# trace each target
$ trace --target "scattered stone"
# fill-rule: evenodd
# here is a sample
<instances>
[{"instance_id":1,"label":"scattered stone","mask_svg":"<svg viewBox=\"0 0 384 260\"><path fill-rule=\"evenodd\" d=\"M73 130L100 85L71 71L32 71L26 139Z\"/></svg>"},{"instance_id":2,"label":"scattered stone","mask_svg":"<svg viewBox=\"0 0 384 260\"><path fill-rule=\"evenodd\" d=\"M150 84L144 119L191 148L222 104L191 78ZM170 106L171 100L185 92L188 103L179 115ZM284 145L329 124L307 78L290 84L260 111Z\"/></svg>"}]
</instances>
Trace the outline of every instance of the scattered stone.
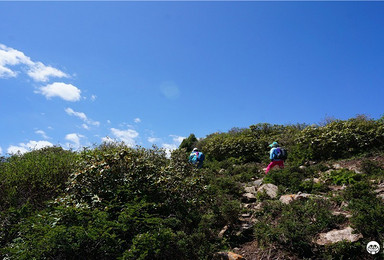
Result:
<instances>
[{"instance_id":1,"label":"scattered stone","mask_svg":"<svg viewBox=\"0 0 384 260\"><path fill-rule=\"evenodd\" d=\"M317 184L321 182L322 181L318 178L313 178L313 182Z\"/></svg>"},{"instance_id":2,"label":"scattered stone","mask_svg":"<svg viewBox=\"0 0 384 260\"><path fill-rule=\"evenodd\" d=\"M342 169L343 167L338 163L336 163L331 166L335 169Z\"/></svg>"},{"instance_id":3,"label":"scattered stone","mask_svg":"<svg viewBox=\"0 0 384 260\"><path fill-rule=\"evenodd\" d=\"M331 213L333 214L332 215L336 216L341 215L343 215L347 218L351 218L352 216L350 213L342 211L335 211Z\"/></svg>"},{"instance_id":4,"label":"scattered stone","mask_svg":"<svg viewBox=\"0 0 384 260\"><path fill-rule=\"evenodd\" d=\"M342 230L333 230L326 233L320 233L319 238L316 242L316 244L321 245L327 245L336 243L345 240L348 242L355 242L364 237L360 234L354 234L353 232L354 230L350 227L348 227Z\"/></svg>"},{"instance_id":5,"label":"scattered stone","mask_svg":"<svg viewBox=\"0 0 384 260\"><path fill-rule=\"evenodd\" d=\"M260 179L253 181L253 184L252 182L253 186L258 187L260 187L262 185L263 181L263 179Z\"/></svg>"},{"instance_id":6,"label":"scattered stone","mask_svg":"<svg viewBox=\"0 0 384 260\"><path fill-rule=\"evenodd\" d=\"M291 203L294 199L295 194L292 194L288 195L282 195L279 200L280 201L284 204L288 204L287 205Z\"/></svg>"},{"instance_id":7,"label":"scattered stone","mask_svg":"<svg viewBox=\"0 0 384 260\"><path fill-rule=\"evenodd\" d=\"M262 202L258 203L254 208L256 210L262 210L264 205Z\"/></svg>"},{"instance_id":8,"label":"scattered stone","mask_svg":"<svg viewBox=\"0 0 384 260\"><path fill-rule=\"evenodd\" d=\"M244 259L243 256L240 255L232 252L217 252L219 253L215 253L213 257L213 260L237 260Z\"/></svg>"},{"instance_id":9,"label":"scattered stone","mask_svg":"<svg viewBox=\"0 0 384 260\"><path fill-rule=\"evenodd\" d=\"M256 194L256 189L253 185L252 187L246 187L244 188L245 192L249 193Z\"/></svg>"},{"instance_id":10,"label":"scattered stone","mask_svg":"<svg viewBox=\"0 0 384 260\"><path fill-rule=\"evenodd\" d=\"M243 201L246 202L251 202L249 203L254 202L256 201L256 198L254 194L250 193L244 193L242 196Z\"/></svg>"},{"instance_id":11,"label":"scattered stone","mask_svg":"<svg viewBox=\"0 0 384 260\"><path fill-rule=\"evenodd\" d=\"M338 191L343 190L347 187L345 185L339 186L333 185L328 186L329 189L333 191Z\"/></svg>"},{"instance_id":12,"label":"scattered stone","mask_svg":"<svg viewBox=\"0 0 384 260\"><path fill-rule=\"evenodd\" d=\"M229 226L227 225L225 226L224 227L220 232L219 231L218 238L223 238L224 235L227 230L228 230Z\"/></svg>"},{"instance_id":13,"label":"scattered stone","mask_svg":"<svg viewBox=\"0 0 384 260\"><path fill-rule=\"evenodd\" d=\"M305 199L310 197L313 195L304 193L298 192L300 193L296 194L282 195L279 200L283 203L286 204L290 204L292 201L300 199Z\"/></svg>"},{"instance_id":14,"label":"scattered stone","mask_svg":"<svg viewBox=\"0 0 384 260\"><path fill-rule=\"evenodd\" d=\"M303 166L299 166L299 169L304 170L307 168L306 166L302 165Z\"/></svg>"},{"instance_id":15,"label":"scattered stone","mask_svg":"<svg viewBox=\"0 0 384 260\"><path fill-rule=\"evenodd\" d=\"M378 194L377 197L378 198L384 201L384 194Z\"/></svg>"},{"instance_id":16,"label":"scattered stone","mask_svg":"<svg viewBox=\"0 0 384 260\"><path fill-rule=\"evenodd\" d=\"M278 187L276 185L272 184L264 184L256 191L259 193L265 192L270 198L275 198L277 197Z\"/></svg>"}]
</instances>

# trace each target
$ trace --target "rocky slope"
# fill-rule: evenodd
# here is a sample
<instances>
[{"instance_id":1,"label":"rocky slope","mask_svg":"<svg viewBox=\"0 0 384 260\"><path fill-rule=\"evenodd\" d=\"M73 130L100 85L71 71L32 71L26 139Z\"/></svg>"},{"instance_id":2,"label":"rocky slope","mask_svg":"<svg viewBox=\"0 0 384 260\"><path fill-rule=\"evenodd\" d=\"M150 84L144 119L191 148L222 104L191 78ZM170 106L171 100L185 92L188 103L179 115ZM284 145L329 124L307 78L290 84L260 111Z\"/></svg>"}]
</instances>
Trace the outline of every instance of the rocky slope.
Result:
<instances>
[{"instance_id":1,"label":"rocky slope","mask_svg":"<svg viewBox=\"0 0 384 260\"><path fill-rule=\"evenodd\" d=\"M326 186L326 191L318 192L312 194L304 192L288 193L284 190L279 190L278 186L271 183L265 183L266 177L252 180L254 181L242 184L244 192L241 199L243 209L238 221L238 225L234 227L225 226L218 236L221 237L233 235L239 237L244 242L235 247L229 252L221 252L216 255L214 259L245 259L249 260L274 259L302 259L299 255L276 244L262 245L254 238L254 232L253 228L256 222L260 221L258 213L263 212L266 202L271 201L279 201L281 204L288 205L295 201L303 201L313 199L327 200L331 201L332 207L331 214L335 216L343 216L343 222L337 224L335 228L326 232L318 232L312 239L314 247L322 247L336 244L340 242L348 242L352 243L363 240L364 236L353 228L349 220L353 216L348 207L349 201L340 201L336 204L332 199L340 196L348 186L348 183L331 183L329 179L333 172L345 169L358 175L365 175L364 162L370 161L384 169L384 156L376 156L374 157L353 159L327 162L325 165L328 169L320 172L305 181L315 183ZM376 175L369 179L377 197L384 200L384 178ZM302 171L311 166L301 166ZM312 161L311 165L317 164ZM368 260L370 255L366 255Z\"/></svg>"}]
</instances>

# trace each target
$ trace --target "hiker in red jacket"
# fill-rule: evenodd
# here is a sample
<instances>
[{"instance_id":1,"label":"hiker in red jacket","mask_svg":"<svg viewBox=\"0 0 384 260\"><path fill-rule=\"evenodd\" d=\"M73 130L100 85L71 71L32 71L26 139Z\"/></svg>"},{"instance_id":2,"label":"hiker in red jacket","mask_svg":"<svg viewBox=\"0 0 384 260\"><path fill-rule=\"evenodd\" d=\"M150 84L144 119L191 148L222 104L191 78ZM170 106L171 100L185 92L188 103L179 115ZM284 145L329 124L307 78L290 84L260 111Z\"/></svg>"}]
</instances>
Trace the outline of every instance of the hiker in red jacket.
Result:
<instances>
[{"instance_id":1,"label":"hiker in red jacket","mask_svg":"<svg viewBox=\"0 0 384 260\"><path fill-rule=\"evenodd\" d=\"M280 148L278 143L277 142L274 142L268 146L271 147L270 154L270 158L271 162L270 163L267 167L265 171L265 174L267 174L273 167L277 165L281 168L284 168L284 160L278 158L281 151L281 148Z\"/></svg>"}]
</instances>

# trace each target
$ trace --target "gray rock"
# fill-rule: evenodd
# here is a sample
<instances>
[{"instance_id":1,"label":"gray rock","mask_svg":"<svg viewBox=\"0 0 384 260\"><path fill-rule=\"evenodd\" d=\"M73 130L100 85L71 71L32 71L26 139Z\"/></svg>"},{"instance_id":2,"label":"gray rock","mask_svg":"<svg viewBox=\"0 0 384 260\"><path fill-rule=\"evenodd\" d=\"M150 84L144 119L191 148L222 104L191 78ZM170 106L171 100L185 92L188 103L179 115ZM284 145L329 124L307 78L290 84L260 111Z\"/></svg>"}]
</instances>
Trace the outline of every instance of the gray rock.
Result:
<instances>
[{"instance_id":1,"label":"gray rock","mask_svg":"<svg viewBox=\"0 0 384 260\"><path fill-rule=\"evenodd\" d=\"M256 194L256 188L253 186L249 187L246 187L244 188L245 192L249 193Z\"/></svg>"},{"instance_id":2,"label":"gray rock","mask_svg":"<svg viewBox=\"0 0 384 260\"><path fill-rule=\"evenodd\" d=\"M314 195L298 192L300 193L296 194L282 195L279 200L283 203L286 204L288 204L295 200L301 199L305 199L310 197Z\"/></svg>"},{"instance_id":3,"label":"gray rock","mask_svg":"<svg viewBox=\"0 0 384 260\"><path fill-rule=\"evenodd\" d=\"M272 184L263 184L257 191L257 193L261 193L265 192L270 198L275 198L277 197L278 187L276 185Z\"/></svg>"},{"instance_id":4,"label":"gray rock","mask_svg":"<svg viewBox=\"0 0 384 260\"><path fill-rule=\"evenodd\" d=\"M360 234L354 234L353 232L354 230L350 227L348 227L342 230L333 230L326 233L320 233L319 238L316 242L316 244L321 245L327 245L336 243L345 240L348 242L355 242L364 237Z\"/></svg>"},{"instance_id":5,"label":"gray rock","mask_svg":"<svg viewBox=\"0 0 384 260\"><path fill-rule=\"evenodd\" d=\"M243 197L243 201L248 202L255 202L256 200L256 198L254 194L250 193L245 193L241 196Z\"/></svg>"}]
</instances>

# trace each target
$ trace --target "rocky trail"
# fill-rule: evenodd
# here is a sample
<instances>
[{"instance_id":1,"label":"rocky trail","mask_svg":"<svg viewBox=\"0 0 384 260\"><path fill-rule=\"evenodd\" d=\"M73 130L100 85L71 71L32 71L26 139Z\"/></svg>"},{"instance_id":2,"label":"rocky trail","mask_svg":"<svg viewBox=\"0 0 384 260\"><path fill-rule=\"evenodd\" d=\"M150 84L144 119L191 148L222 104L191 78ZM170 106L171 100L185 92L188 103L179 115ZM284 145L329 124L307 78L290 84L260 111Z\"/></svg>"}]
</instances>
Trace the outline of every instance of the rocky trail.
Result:
<instances>
[{"instance_id":1,"label":"rocky trail","mask_svg":"<svg viewBox=\"0 0 384 260\"><path fill-rule=\"evenodd\" d=\"M243 191L241 201L243 210L238 219L238 226L230 228L226 225L220 233L218 237L223 237L230 230L238 237L247 241L239 245L228 252L220 252L215 255L214 259L242 260L290 259L300 259L299 257L285 250L274 245L267 247L261 247L256 240L253 240L253 228L255 223L260 220L255 216L257 212L263 211L264 201L259 199L261 195L270 200L278 200L282 203L288 205L294 201L299 200L306 200L312 198L318 198L326 200L341 193L347 187L344 185L328 185L329 192L326 194L311 194L300 192L293 194L283 194L276 185L269 183L264 183L264 178L260 178L248 183L242 183ZM331 230L327 232L317 234L313 239L313 243L320 246L331 245L343 241L355 242L363 238L363 235L358 233L350 226L349 219L352 215L346 208L349 202L342 202L341 206L336 204L332 210L332 215L343 215L346 221L336 229ZM325 176L334 170L347 169L361 175L361 161L368 159L378 163L379 165L384 166L384 156L377 156L368 158L358 159L344 160L328 163L329 169L328 171L320 173L320 177L311 179L315 183L324 182ZM376 196L384 200L384 182L377 183L372 180L373 185ZM303 169L307 166L301 166Z\"/></svg>"}]
</instances>

